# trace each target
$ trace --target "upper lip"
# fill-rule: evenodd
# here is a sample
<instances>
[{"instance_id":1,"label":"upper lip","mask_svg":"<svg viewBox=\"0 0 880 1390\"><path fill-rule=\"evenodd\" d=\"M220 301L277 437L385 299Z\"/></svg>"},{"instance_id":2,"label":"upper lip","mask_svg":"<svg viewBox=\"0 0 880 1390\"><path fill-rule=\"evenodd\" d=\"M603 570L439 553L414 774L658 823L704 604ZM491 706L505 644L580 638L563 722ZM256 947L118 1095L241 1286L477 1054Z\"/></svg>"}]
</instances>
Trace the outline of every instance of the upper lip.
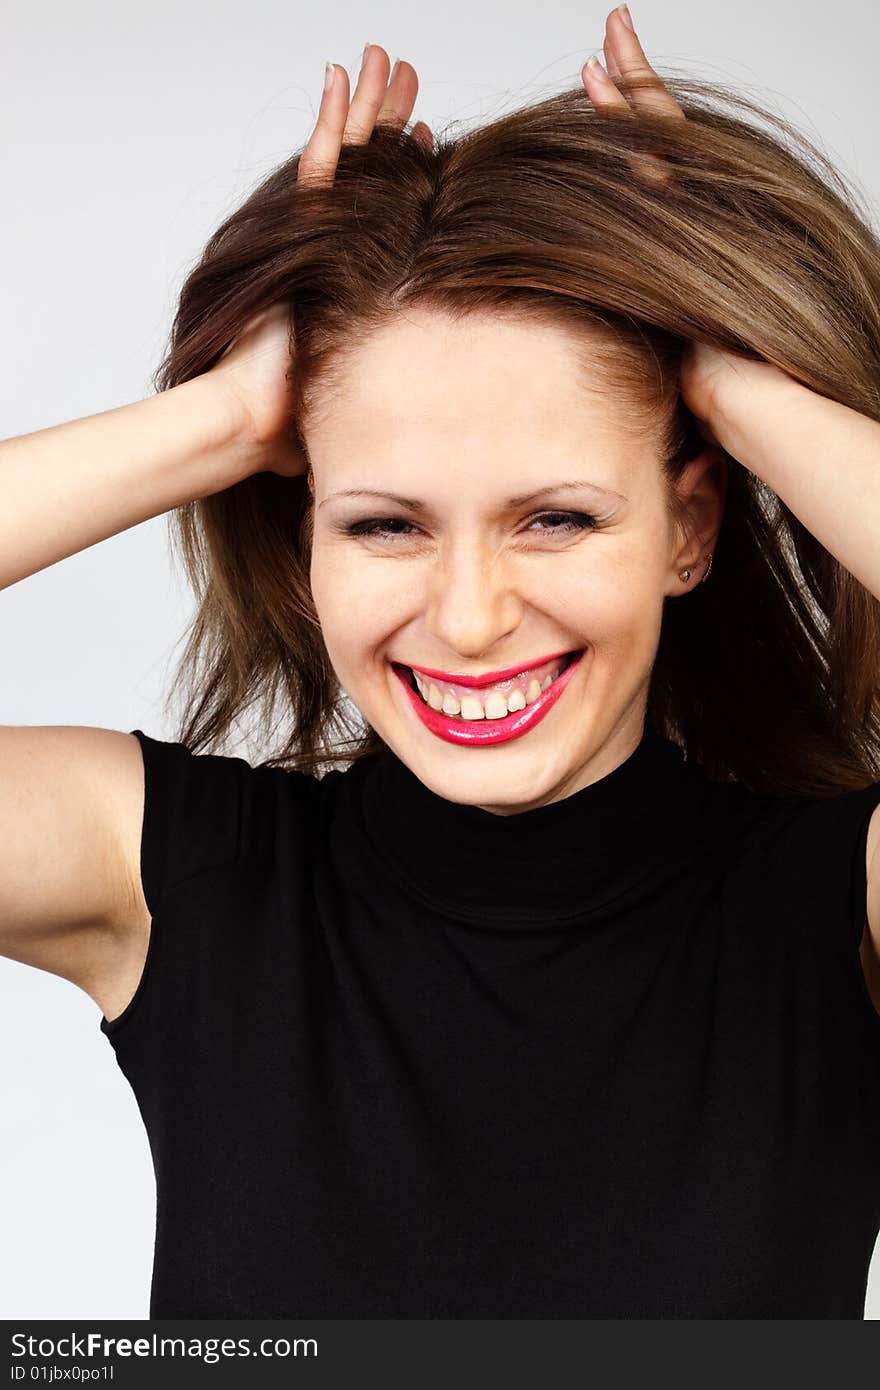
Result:
<instances>
[{"instance_id":1,"label":"upper lip","mask_svg":"<svg viewBox=\"0 0 880 1390\"><path fill-rule=\"evenodd\" d=\"M516 677L519 674L572 654L572 648L561 652L538 658L532 661L476 676L450 673L418 666L409 667L420 674L432 679L468 687L483 687Z\"/></svg>"}]
</instances>

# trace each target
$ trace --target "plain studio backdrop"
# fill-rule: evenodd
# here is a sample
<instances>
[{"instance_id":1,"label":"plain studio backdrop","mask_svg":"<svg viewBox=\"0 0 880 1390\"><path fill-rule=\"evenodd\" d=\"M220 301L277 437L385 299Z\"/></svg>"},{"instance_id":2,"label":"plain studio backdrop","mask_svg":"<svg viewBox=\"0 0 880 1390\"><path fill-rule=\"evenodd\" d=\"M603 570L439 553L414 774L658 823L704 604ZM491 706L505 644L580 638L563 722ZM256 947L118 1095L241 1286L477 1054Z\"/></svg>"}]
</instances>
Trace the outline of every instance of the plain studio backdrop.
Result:
<instances>
[{"instance_id":1,"label":"plain studio backdrop","mask_svg":"<svg viewBox=\"0 0 880 1390\"><path fill-rule=\"evenodd\" d=\"M267 173L305 143L315 123L326 58L344 64L354 87L362 49L368 40L414 63L421 84L415 111L435 131L461 129L580 83L580 65L601 45L608 5L557 0L513 10L504 0L451 0L435 9L388 3L310 6L266 0L155 0L148 6L84 0L74 5L5 0L0 122L5 135L0 260L3 314L0 437L12 437L143 399L163 353L179 286L211 232ZM147 1318L156 1201L150 1153L137 1106L99 1024L98 1006L75 985L47 973L0 958L0 1318L17 1319ZM66 560L0 593L0 724L102 726L174 738L161 707L192 610L191 599L169 556L166 518L159 517ZM857 0L832 10L817 0L744 0L732 7L687 0L631 0L634 23L650 60L663 70L734 84L791 120L834 160L874 210L880 185L876 132L877 13L873 0ZM880 1255L875 1251L864 1316L880 1318Z\"/></svg>"}]
</instances>

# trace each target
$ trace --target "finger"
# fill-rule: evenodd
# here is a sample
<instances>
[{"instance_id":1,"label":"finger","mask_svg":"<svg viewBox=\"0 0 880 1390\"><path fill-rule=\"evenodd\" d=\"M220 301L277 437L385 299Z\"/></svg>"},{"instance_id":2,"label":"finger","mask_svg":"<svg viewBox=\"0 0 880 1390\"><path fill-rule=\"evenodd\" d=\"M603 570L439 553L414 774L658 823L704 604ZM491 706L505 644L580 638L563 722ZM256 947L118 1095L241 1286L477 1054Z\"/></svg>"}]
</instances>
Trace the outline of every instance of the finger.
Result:
<instances>
[{"instance_id":1,"label":"finger","mask_svg":"<svg viewBox=\"0 0 880 1390\"><path fill-rule=\"evenodd\" d=\"M613 46L608 37L606 24L606 36L603 44L603 48L605 61L605 67L611 77L615 80L621 76L620 69L615 56Z\"/></svg>"},{"instance_id":2,"label":"finger","mask_svg":"<svg viewBox=\"0 0 880 1390\"><path fill-rule=\"evenodd\" d=\"M329 90L325 88L322 94L316 125L300 157L297 175L297 183L313 183L332 182L340 151L349 107L349 80L345 69L340 64L334 64L332 72L332 84Z\"/></svg>"},{"instance_id":3,"label":"finger","mask_svg":"<svg viewBox=\"0 0 880 1390\"><path fill-rule=\"evenodd\" d=\"M390 61L385 50L378 45L370 44L365 50L357 83L343 133L343 142L357 145L367 143L374 128L376 120L385 100L389 76Z\"/></svg>"},{"instance_id":4,"label":"finger","mask_svg":"<svg viewBox=\"0 0 880 1390\"><path fill-rule=\"evenodd\" d=\"M661 186L668 184L672 178L672 174L668 167L657 157L652 155L634 156L630 159L630 165L636 175L645 181Z\"/></svg>"},{"instance_id":5,"label":"finger","mask_svg":"<svg viewBox=\"0 0 880 1390\"><path fill-rule=\"evenodd\" d=\"M412 137L427 150L428 153L433 153L434 147L434 138L432 133L428 126L422 121L417 121L413 127L411 133Z\"/></svg>"},{"instance_id":6,"label":"finger","mask_svg":"<svg viewBox=\"0 0 880 1390\"><path fill-rule=\"evenodd\" d=\"M385 124L401 129L405 126L411 115L419 90L419 83L415 69L405 60L398 60L390 81L377 117L377 123Z\"/></svg>"},{"instance_id":7,"label":"finger","mask_svg":"<svg viewBox=\"0 0 880 1390\"><path fill-rule=\"evenodd\" d=\"M631 113L633 108L604 70L594 54L581 71L584 84L597 110L624 110ZM629 157L628 162L634 174L648 182L663 185L669 181L671 174L662 161L651 155Z\"/></svg>"},{"instance_id":8,"label":"finger","mask_svg":"<svg viewBox=\"0 0 880 1390\"><path fill-rule=\"evenodd\" d=\"M661 114L671 115L684 119L684 112L649 63L636 33L625 24L619 10L615 9L607 16L605 46L606 54L612 55L618 70L616 76L627 79L646 79L649 85L632 92L632 106L650 108Z\"/></svg>"},{"instance_id":9,"label":"finger","mask_svg":"<svg viewBox=\"0 0 880 1390\"><path fill-rule=\"evenodd\" d=\"M334 79L330 90L323 93L315 129L300 158L297 181L332 182L342 145L367 143L376 124L382 123L402 130L409 119L418 93L418 78L412 65L402 61L396 64L389 83L389 61L387 53L378 45L368 44L365 49L354 97L349 104L349 81L347 71L339 64L334 65ZM427 134L433 150L433 137Z\"/></svg>"},{"instance_id":10,"label":"finger","mask_svg":"<svg viewBox=\"0 0 880 1390\"><path fill-rule=\"evenodd\" d=\"M401 130L410 118L418 92L418 79L414 68L403 60L398 60L389 78L389 61L387 53L379 45L368 45L343 136L343 143L366 144L375 126L381 124Z\"/></svg>"},{"instance_id":11,"label":"finger","mask_svg":"<svg viewBox=\"0 0 880 1390\"><path fill-rule=\"evenodd\" d=\"M596 109L618 109L630 111L630 104L620 92L596 55L592 55L584 65L581 71L582 81Z\"/></svg>"}]
</instances>

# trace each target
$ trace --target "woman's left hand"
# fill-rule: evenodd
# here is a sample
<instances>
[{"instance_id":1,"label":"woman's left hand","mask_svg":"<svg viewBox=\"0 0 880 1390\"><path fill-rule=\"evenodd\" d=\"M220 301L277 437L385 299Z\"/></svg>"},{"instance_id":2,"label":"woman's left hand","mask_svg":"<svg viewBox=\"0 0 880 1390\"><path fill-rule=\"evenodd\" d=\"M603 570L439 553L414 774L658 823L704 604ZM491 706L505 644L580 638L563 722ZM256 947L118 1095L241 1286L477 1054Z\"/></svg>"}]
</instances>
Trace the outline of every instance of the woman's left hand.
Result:
<instances>
[{"instance_id":1,"label":"woman's left hand","mask_svg":"<svg viewBox=\"0 0 880 1390\"><path fill-rule=\"evenodd\" d=\"M765 360L755 360L690 339L686 344L682 357L679 382L681 394L685 404L697 421L702 436L708 443L718 444L738 459L746 452L750 420L759 426L778 398L780 404L792 388L806 390L788 374ZM758 390L771 393L765 397L758 409Z\"/></svg>"},{"instance_id":2,"label":"woman's left hand","mask_svg":"<svg viewBox=\"0 0 880 1390\"><path fill-rule=\"evenodd\" d=\"M581 70L583 84L597 111L636 111L641 108L682 120L686 119L683 110L649 63L631 22L627 6L612 10L607 17L604 45L605 68L596 54L591 56ZM645 181L663 185L669 182L671 175L669 169L653 156L633 156L631 163L634 173ZM639 79L641 85L633 94L632 106L615 84L614 78Z\"/></svg>"},{"instance_id":3,"label":"woman's left hand","mask_svg":"<svg viewBox=\"0 0 880 1390\"><path fill-rule=\"evenodd\" d=\"M755 408L755 386L796 385L793 378L766 361L757 361L692 340L687 343L682 358L680 389L684 402L696 419L706 441L727 448L744 433L736 427L739 400L744 411ZM604 48L607 70L595 54L580 71L584 86L597 111L648 109L684 120L684 112L649 63L637 35L618 7L607 15ZM633 156L630 162L635 176L662 188L674 178L672 171L654 156ZM632 104L620 93L614 78L643 78L645 83L633 92Z\"/></svg>"}]
</instances>

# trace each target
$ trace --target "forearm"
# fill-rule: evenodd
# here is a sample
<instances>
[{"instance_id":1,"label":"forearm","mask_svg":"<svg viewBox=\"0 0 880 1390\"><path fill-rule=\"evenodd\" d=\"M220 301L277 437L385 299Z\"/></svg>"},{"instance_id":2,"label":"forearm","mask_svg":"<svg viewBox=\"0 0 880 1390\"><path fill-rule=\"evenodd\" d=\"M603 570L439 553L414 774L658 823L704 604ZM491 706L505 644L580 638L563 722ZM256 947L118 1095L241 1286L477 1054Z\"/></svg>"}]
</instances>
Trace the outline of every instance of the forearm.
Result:
<instances>
[{"instance_id":1,"label":"forearm","mask_svg":"<svg viewBox=\"0 0 880 1390\"><path fill-rule=\"evenodd\" d=\"M138 402L0 442L0 590L94 544L186 502L219 491L246 476L253 468L240 441L232 408L205 377L196 379Z\"/></svg>"},{"instance_id":2,"label":"forearm","mask_svg":"<svg viewBox=\"0 0 880 1390\"><path fill-rule=\"evenodd\" d=\"M748 405L719 402L718 438L727 450L771 487L812 534L876 597L880 598L880 424L858 412L819 395L791 379L768 375L766 384L752 388Z\"/></svg>"}]
</instances>

